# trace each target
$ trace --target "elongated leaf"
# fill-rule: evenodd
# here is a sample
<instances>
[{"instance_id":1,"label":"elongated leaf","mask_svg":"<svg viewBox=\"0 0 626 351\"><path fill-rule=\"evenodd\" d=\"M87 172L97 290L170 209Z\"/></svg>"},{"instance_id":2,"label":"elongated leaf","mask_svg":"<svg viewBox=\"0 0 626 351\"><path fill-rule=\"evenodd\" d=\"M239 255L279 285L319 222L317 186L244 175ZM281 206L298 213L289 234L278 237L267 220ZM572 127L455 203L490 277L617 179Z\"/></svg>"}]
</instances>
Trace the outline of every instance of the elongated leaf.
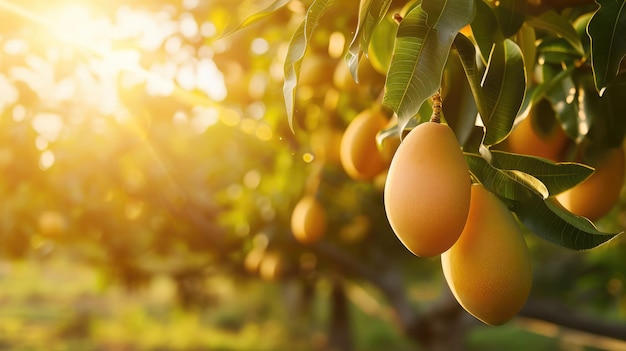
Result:
<instances>
[{"instance_id":1,"label":"elongated leaf","mask_svg":"<svg viewBox=\"0 0 626 351\"><path fill-rule=\"evenodd\" d=\"M498 0L498 5L493 8L494 13L496 16L504 37L509 37L517 33L517 32L521 27L524 22L525 18L523 11L527 1L525 0Z\"/></svg>"},{"instance_id":2,"label":"elongated leaf","mask_svg":"<svg viewBox=\"0 0 626 351\"><path fill-rule=\"evenodd\" d=\"M442 84L443 115L447 123L452 129L461 145L465 144L471 133L475 124L477 116L477 109L473 94L466 78L464 70L460 61L456 59L451 59L447 62L444 74Z\"/></svg>"},{"instance_id":3,"label":"elongated leaf","mask_svg":"<svg viewBox=\"0 0 626 351\"><path fill-rule=\"evenodd\" d=\"M416 114L423 102L435 93L440 87L443 71L454 38L458 31L472 20L475 9L473 0L429 0L418 6L409 11L398 27L393 56L385 85L384 104L392 108L398 115L401 128L405 126L412 116Z\"/></svg>"},{"instance_id":4,"label":"elongated leaf","mask_svg":"<svg viewBox=\"0 0 626 351\"><path fill-rule=\"evenodd\" d=\"M548 241L563 247L576 250L584 250L596 247L614 238L618 233L605 233L598 230L590 221L583 217L577 216L564 209L555 199L551 197L545 200L538 197L533 197L524 201L516 201L513 209L522 223L530 230L540 237Z\"/></svg>"},{"instance_id":5,"label":"elongated leaf","mask_svg":"<svg viewBox=\"0 0 626 351\"><path fill-rule=\"evenodd\" d=\"M480 53L483 63L486 64L489 58L492 48L495 43L502 42L505 38L499 25L496 16L493 11L492 7L487 4L487 2L481 0L476 2L476 14L474 19L471 24L472 32Z\"/></svg>"},{"instance_id":6,"label":"elongated leaf","mask_svg":"<svg viewBox=\"0 0 626 351\"><path fill-rule=\"evenodd\" d=\"M386 14L391 3L391 0L361 0L360 5L358 24L353 38L345 58L351 73L356 82L358 83L358 68L363 52L367 52L370 41L375 28L379 24Z\"/></svg>"},{"instance_id":7,"label":"elongated leaf","mask_svg":"<svg viewBox=\"0 0 626 351\"><path fill-rule=\"evenodd\" d=\"M526 200L536 196L547 196L547 191L541 182L529 175L516 171L502 170L494 167L479 154L469 153L465 152L464 155L472 175L476 178L491 191L502 198L509 200Z\"/></svg>"},{"instance_id":8,"label":"elongated leaf","mask_svg":"<svg viewBox=\"0 0 626 351\"><path fill-rule=\"evenodd\" d=\"M575 29L569 21L554 11L547 11L538 16L528 16L525 23L535 28L551 32L561 37L565 40L570 43L571 47L575 50L579 57L584 55L584 49L578 34Z\"/></svg>"},{"instance_id":9,"label":"elongated leaf","mask_svg":"<svg viewBox=\"0 0 626 351\"><path fill-rule=\"evenodd\" d=\"M290 42L284 66L284 79L283 92L289 125L292 131L294 130L293 125L293 120L295 93L298 81L301 65L307 48L307 44L320 19L333 2L332 0L315 0L308 10L306 17L294 33Z\"/></svg>"},{"instance_id":10,"label":"elongated leaf","mask_svg":"<svg viewBox=\"0 0 626 351\"><path fill-rule=\"evenodd\" d=\"M588 138L593 137L588 133L592 128L602 126L608 116L603 115L600 109L602 99L595 88L593 74L589 71L576 70L573 74L573 80L576 86L576 98L575 102L578 106L579 112L579 116L577 116L578 129L581 137L584 136ZM599 146L605 142L601 139L591 139L592 143L597 143ZM596 128L596 132L602 130L604 127Z\"/></svg>"},{"instance_id":11,"label":"elongated leaf","mask_svg":"<svg viewBox=\"0 0 626 351\"><path fill-rule=\"evenodd\" d=\"M626 54L626 2L622 0L596 0L600 5L599 9L595 12L588 25L587 30L591 40L591 59L596 88L601 96L606 86L610 84L616 76L622 59Z\"/></svg>"},{"instance_id":12,"label":"elongated leaf","mask_svg":"<svg viewBox=\"0 0 626 351\"><path fill-rule=\"evenodd\" d=\"M598 109L594 114L597 116L591 120L587 137L597 145L609 148L619 147L622 143L626 134L626 118L624 118L626 107L626 74L621 74L607 87L604 94L596 107Z\"/></svg>"},{"instance_id":13,"label":"elongated leaf","mask_svg":"<svg viewBox=\"0 0 626 351\"><path fill-rule=\"evenodd\" d=\"M580 59L580 54L571 45L571 44L562 38L547 38L541 42L537 48L539 53L539 62L543 64L547 63L552 64L557 64L566 63L573 64L575 60Z\"/></svg>"},{"instance_id":14,"label":"elongated leaf","mask_svg":"<svg viewBox=\"0 0 626 351\"><path fill-rule=\"evenodd\" d=\"M274 0L273 2L263 9L248 16L242 21L239 23L235 23L226 28L221 36L224 37L234 32L242 29L251 25L272 14L290 2L290 0Z\"/></svg>"},{"instance_id":15,"label":"elongated leaf","mask_svg":"<svg viewBox=\"0 0 626 351\"><path fill-rule=\"evenodd\" d=\"M476 51L473 43L466 37L460 33L455 38L454 45L465 72L466 76L476 104L479 115L488 115L488 109L483 92L481 84L481 78L482 74L477 65L476 58Z\"/></svg>"},{"instance_id":16,"label":"elongated leaf","mask_svg":"<svg viewBox=\"0 0 626 351\"><path fill-rule=\"evenodd\" d=\"M576 66L572 65L565 70L563 70L561 65L542 64L544 81L533 93L533 103L544 97L550 102L558 120L560 121L562 127L568 136L576 141L585 133L579 129L580 125L579 120L579 106L577 100L577 91L572 76Z\"/></svg>"},{"instance_id":17,"label":"elongated leaf","mask_svg":"<svg viewBox=\"0 0 626 351\"><path fill-rule=\"evenodd\" d=\"M525 94L526 86L524 66L521 50L512 40L506 39L502 44L496 43L492 52L484 79L483 86L486 108L486 114L480 114L486 129L484 144L488 146L497 144L506 138L520 109Z\"/></svg>"},{"instance_id":18,"label":"elongated leaf","mask_svg":"<svg viewBox=\"0 0 626 351\"><path fill-rule=\"evenodd\" d=\"M588 178L593 172L593 168L582 164L569 162L557 163L541 158L531 156L514 154L507 152L492 150L492 163L500 169L507 170L517 170L531 175L543 183L547 189L550 195L555 195L570 188Z\"/></svg>"},{"instance_id":19,"label":"elongated leaf","mask_svg":"<svg viewBox=\"0 0 626 351\"><path fill-rule=\"evenodd\" d=\"M532 81L532 76L534 72L534 68L537 61L537 55L536 34L534 28L524 24L520 29L517 34L517 42L520 47L522 54L525 66L526 79L527 83Z\"/></svg>"},{"instance_id":20,"label":"elongated leaf","mask_svg":"<svg viewBox=\"0 0 626 351\"><path fill-rule=\"evenodd\" d=\"M380 22L373 31L369 44L367 57L374 68L380 73L385 74L387 73L393 52L394 41L389 38L395 38L398 26L389 16Z\"/></svg>"}]
</instances>

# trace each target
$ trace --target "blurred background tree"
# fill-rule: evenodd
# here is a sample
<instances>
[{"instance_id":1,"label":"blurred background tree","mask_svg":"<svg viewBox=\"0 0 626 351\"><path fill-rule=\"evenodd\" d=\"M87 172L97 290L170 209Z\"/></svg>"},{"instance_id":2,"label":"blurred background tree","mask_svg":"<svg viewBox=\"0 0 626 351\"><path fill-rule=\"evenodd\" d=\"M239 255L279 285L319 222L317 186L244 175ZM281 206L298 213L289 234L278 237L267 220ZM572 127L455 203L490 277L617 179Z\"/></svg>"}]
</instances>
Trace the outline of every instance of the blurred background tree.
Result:
<instances>
[{"instance_id":1,"label":"blurred background tree","mask_svg":"<svg viewBox=\"0 0 626 351\"><path fill-rule=\"evenodd\" d=\"M41 292L33 306L52 304L46 297L71 299L72 313L50 310L48 317L8 311L0 312L0 349L111 350L281 350L546 349L626 349L626 307L624 239L620 236L593 251L571 251L527 236L535 266L533 291L519 318L500 328L483 327L461 309L446 287L438 260L416 258L401 245L386 220L382 199L384 173L354 181L340 163L341 135L351 121L365 109L388 118L392 113L379 105L385 83L384 58L362 60L356 85L343 58L358 23L359 2L336 1L323 16L308 45L295 96L293 119L287 118L283 88L285 58L291 36L306 15L308 1L84 1L0 0L0 166L3 175L0 184L0 251L5 266L2 277L6 300L14 304L34 289ZM292 210L303 197L313 198L322 207L314 222L325 216L320 240L303 244L292 235ZM395 1L376 33L380 53L393 47L394 12L402 12L406 1ZM626 225L622 201L595 224L605 231L619 232ZM550 2L542 5L571 19L596 7L586 2L573 8ZM141 311L123 315L117 303ZM21 283L20 277L41 280L42 285ZM70 276L43 276L59 270Z\"/></svg>"}]
</instances>

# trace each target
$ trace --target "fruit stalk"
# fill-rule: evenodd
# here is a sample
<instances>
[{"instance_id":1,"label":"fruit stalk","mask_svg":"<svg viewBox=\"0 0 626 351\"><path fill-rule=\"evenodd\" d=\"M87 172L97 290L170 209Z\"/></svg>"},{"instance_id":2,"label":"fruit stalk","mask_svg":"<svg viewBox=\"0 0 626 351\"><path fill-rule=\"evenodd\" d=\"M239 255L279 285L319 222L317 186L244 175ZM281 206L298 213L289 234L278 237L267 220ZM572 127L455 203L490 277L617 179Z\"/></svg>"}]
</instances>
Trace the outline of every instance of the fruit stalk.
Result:
<instances>
[{"instance_id":1,"label":"fruit stalk","mask_svg":"<svg viewBox=\"0 0 626 351\"><path fill-rule=\"evenodd\" d=\"M442 106L442 101L441 97L440 90L436 90L438 91L432 96L432 106L433 112L430 119L431 122L440 123L441 118L440 118Z\"/></svg>"}]
</instances>

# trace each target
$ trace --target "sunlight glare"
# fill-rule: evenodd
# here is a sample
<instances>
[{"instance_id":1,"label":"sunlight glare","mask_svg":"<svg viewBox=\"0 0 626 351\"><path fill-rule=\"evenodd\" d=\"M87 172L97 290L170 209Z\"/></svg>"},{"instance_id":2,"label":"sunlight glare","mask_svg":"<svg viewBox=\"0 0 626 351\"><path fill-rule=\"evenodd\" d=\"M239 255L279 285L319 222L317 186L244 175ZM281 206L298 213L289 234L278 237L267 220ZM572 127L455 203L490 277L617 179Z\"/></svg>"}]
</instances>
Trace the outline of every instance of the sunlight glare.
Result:
<instances>
[{"instance_id":1,"label":"sunlight glare","mask_svg":"<svg viewBox=\"0 0 626 351\"><path fill-rule=\"evenodd\" d=\"M33 128L37 133L48 141L51 142L55 141L58 137L64 126L64 123L62 117L56 114L43 112L38 114L33 118L31 123Z\"/></svg>"},{"instance_id":2,"label":"sunlight glare","mask_svg":"<svg viewBox=\"0 0 626 351\"><path fill-rule=\"evenodd\" d=\"M195 132L199 134L203 133L211 126L216 124L219 120L219 111L214 108L198 108L194 116L191 121L191 125Z\"/></svg>"},{"instance_id":3,"label":"sunlight glare","mask_svg":"<svg viewBox=\"0 0 626 351\"><path fill-rule=\"evenodd\" d=\"M45 170L50 169L48 168L52 167L55 162L55 156L53 152L49 150L46 150L41 154L39 162L40 169Z\"/></svg>"},{"instance_id":4,"label":"sunlight glare","mask_svg":"<svg viewBox=\"0 0 626 351\"><path fill-rule=\"evenodd\" d=\"M11 39L5 42L3 46L3 49L6 54L13 55L22 55L28 51L29 47L29 43L26 41L22 39L14 38L16 39Z\"/></svg>"},{"instance_id":5,"label":"sunlight glare","mask_svg":"<svg viewBox=\"0 0 626 351\"><path fill-rule=\"evenodd\" d=\"M182 35L187 38L192 38L196 37L199 33L199 28L197 23L193 15L188 12L186 12L180 15L179 22L179 30Z\"/></svg>"},{"instance_id":6,"label":"sunlight glare","mask_svg":"<svg viewBox=\"0 0 626 351\"><path fill-rule=\"evenodd\" d=\"M39 151L43 151L47 149L49 145L49 141L45 138L41 136L37 136L35 139L35 146Z\"/></svg>"},{"instance_id":7,"label":"sunlight glare","mask_svg":"<svg viewBox=\"0 0 626 351\"><path fill-rule=\"evenodd\" d=\"M77 44L93 50L97 52L101 52L110 50L110 36L112 24L104 18L94 18L86 4L75 4L77 3L54 8L43 16L48 19L47 28L51 30L53 35L70 43Z\"/></svg>"},{"instance_id":8,"label":"sunlight glare","mask_svg":"<svg viewBox=\"0 0 626 351\"><path fill-rule=\"evenodd\" d=\"M6 108L14 104L18 100L19 96L19 92L15 86L4 74L0 74L0 113Z\"/></svg>"},{"instance_id":9,"label":"sunlight glare","mask_svg":"<svg viewBox=\"0 0 626 351\"><path fill-rule=\"evenodd\" d=\"M269 44L267 40L263 38L255 38L251 43L251 50L254 54L259 55L263 55L267 53L269 49Z\"/></svg>"},{"instance_id":10,"label":"sunlight glare","mask_svg":"<svg viewBox=\"0 0 626 351\"><path fill-rule=\"evenodd\" d=\"M12 118L14 122L20 122L24 120L26 116L26 109L23 104L18 104L13 107L12 114Z\"/></svg>"},{"instance_id":11,"label":"sunlight glare","mask_svg":"<svg viewBox=\"0 0 626 351\"><path fill-rule=\"evenodd\" d=\"M196 76L198 89L204 92L214 101L219 102L225 99L227 94L226 86L225 86L223 73L219 70L213 60L205 58L198 61Z\"/></svg>"}]
</instances>

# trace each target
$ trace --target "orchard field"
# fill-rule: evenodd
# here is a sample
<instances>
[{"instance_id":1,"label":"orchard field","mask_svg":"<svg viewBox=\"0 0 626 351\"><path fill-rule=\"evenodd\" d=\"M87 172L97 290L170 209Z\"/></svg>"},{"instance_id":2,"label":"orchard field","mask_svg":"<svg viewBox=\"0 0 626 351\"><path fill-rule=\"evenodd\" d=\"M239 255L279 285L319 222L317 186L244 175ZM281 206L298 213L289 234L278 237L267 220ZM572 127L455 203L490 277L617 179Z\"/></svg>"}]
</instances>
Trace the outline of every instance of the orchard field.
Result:
<instances>
[{"instance_id":1,"label":"orchard field","mask_svg":"<svg viewBox=\"0 0 626 351\"><path fill-rule=\"evenodd\" d=\"M160 0L101 1L87 0L0 0L0 350L99 350L103 351L282 350L322 351L429 350L626 350L626 186L626 62L626 2L622 0Z\"/></svg>"}]
</instances>

